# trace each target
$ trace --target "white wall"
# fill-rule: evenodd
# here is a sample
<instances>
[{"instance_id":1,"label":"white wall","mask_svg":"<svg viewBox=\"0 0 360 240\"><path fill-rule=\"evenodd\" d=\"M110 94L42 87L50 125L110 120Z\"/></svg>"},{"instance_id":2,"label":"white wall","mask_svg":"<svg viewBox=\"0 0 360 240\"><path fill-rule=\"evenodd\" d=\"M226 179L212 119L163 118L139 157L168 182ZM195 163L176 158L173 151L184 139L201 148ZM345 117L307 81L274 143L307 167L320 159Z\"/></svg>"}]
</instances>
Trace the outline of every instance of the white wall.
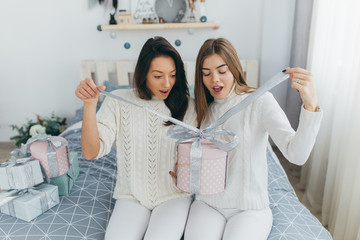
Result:
<instances>
[{"instance_id":1,"label":"white wall","mask_svg":"<svg viewBox=\"0 0 360 240\"><path fill-rule=\"evenodd\" d=\"M200 45L209 37L226 37L232 42L238 51L240 58L249 59L257 59L260 63L260 72L261 82L288 65L289 61L294 0L249 0L207 0L208 21L220 21L220 30L206 29L196 29L194 35L188 35L187 30L123 31L118 33L116 39L111 39L108 31L98 32L95 27L99 24L107 24L110 15L100 6L88 11L87 0L65 0L61 1L49 0L30 1L26 0L0 1L0 99L0 141L9 141L9 137L16 134L8 125L13 124L21 125L28 119L35 119L35 113L49 116L52 112L70 119L81 105L81 101L75 97L74 92L79 80L79 62L84 59L104 59L108 60L121 59L136 59L143 44L149 37L160 35L166 38L172 43L177 39L181 39L182 45L178 49L184 60L194 60ZM281 90L274 93L282 105L285 98L285 90ZM125 42L130 42L132 47L127 51L123 46Z\"/></svg>"}]
</instances>

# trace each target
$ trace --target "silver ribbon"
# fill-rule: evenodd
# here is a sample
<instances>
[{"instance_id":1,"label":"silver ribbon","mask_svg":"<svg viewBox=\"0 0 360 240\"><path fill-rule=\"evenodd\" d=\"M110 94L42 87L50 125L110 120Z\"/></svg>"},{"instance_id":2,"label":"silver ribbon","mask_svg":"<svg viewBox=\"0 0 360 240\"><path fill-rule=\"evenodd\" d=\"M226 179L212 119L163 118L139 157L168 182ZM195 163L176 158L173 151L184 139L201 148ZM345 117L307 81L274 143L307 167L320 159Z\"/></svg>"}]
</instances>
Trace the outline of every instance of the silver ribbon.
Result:
<instances>
[{"instance_id":1,"label":"silver ribbon","mask_svg":"<svg viewBox=\"0 0 360 240\"><path fill-rule=\"evenodd\" d=\"M53 146L51 142L49 141L48 140L47 155L49 169L50 177L55 177L59 175L59 171L57 163L56 152L56 151Z\"/></svg>"},{"instance_id":2,"label":"silver ribbon","mask_svg":"<svg viewBox=\"0 0 360 240\"><path fill-rule=\"evenodd\" d=\"M201 159L202 152L201 143L202 138L206 139L222 150L227 152L236 147L239 142L238 137L233 133L224 129L215 131L215 129L223 123L233 115L241 111L266 92L275 86L289 78L289 75L282 72L280 72L273 77L238 104L229 110L215 122L205 129L198 129L179 120L166 115L143 105L124 98L104 91L98 87L101 94L135 105L159 116L167 121L170 121L177 125L169 128L167 134L170 138L179 139L176 143L175 153L177 149L178 144L187 141L193 141L192 143L190 155L191 159L190 164L190 193L196 194L200 193L200 181ZM223 142L216 139L215 136L219 136L221 135L233 137L232 141L228 142Z\"/></svg>"},{"instance_id":3,"label":"silver ribbon","mask_svg":"<svg viewBox=\"0 0 360 240\"><path fill-rule=\"evenodd\" d=\"M14 156L10 156L12 157L7 161L3 163L0 163L0 166L3 167L11 167L15 165L22 165L29 161L30 160L31 160L33 159L29 157L25 158L19 158L19 159Z\"/></svg>"},{"instance_id":4,"label":"silver ribbon","mask_svg":"<svg viewBox=\"0 0 360 240\"><path fill-rule=\"evenodd\" d=\"M69 168L72 168L72 174L73 172L72 180L73 178L75 182L76 175L75 168L74 159L70 156L70 152L69 151L68 156L70 164Z\"/></svg>"}]
</instances>

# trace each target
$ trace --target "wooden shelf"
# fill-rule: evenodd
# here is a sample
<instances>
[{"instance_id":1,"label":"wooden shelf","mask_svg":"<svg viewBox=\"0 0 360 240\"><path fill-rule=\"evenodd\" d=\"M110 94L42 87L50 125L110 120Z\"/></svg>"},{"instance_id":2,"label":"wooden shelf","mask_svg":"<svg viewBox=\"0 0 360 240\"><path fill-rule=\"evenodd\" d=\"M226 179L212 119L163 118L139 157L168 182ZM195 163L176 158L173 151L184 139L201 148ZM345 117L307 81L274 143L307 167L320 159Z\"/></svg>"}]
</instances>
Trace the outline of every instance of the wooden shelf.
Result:
<instances>
[{"instance_id":1,"label":"wooden shelf","mask_svg":"<svg viewBox=\"0 0 360 240\"><path fill-rule=\"evenodd\" d=\"M196 22L194 23L165 23L159 24L161 23L155 24L128 24L106 25L99 25L98 28L99 31L104 31L108 30L112 31L129 30L144 30L165 29L184 29L189 28L187 29L194 28L211 28L216 29L220 26L215 22Z\"/></svg>"}]
</instances>

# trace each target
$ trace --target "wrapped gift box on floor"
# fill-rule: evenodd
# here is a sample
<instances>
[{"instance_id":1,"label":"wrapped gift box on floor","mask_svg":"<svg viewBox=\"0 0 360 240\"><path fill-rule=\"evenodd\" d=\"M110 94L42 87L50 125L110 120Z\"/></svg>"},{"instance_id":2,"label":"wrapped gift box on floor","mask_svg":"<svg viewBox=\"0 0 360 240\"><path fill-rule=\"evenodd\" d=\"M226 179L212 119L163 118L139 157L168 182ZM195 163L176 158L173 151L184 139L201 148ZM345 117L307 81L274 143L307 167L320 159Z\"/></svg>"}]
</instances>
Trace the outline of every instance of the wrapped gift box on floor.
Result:
<instances>
[{"instance_id":1,"label":"wrapped gift box on floor","mask_svg":"<svg viewBox=\"0 0 360 240\"><path fill-rule=\"evenodd\" d=\"M207 140L201 138L202 154L200 176L196 176L200 178L200 194L215 194L224 191L225 187L226 180L227 160L227 152L221 150L217 147ZM190 192L190 159L191 148L192 142L186 142L178 144L178 158L176 174L177 186L180 189L186 192Z\"/></svg>"},{"instance_id":2,"label":"wrapped gift box on floor","mask_svg":"<svg viewBox=\"0 0 360 240\"><path fill-rule=\"evenodd\" d=\"M76 152L70 152L69 154L70 166L69 170L64 174L60 176L56 177L50 178L50 184L52 184L58 186L59 196L63 195L68 196L70 193L74 183L79 174L78 156ZM46 181L46 179L43 180Z\"/></svg>"},{"instance_id":3,"label":"wrapped gift box on floor","mask_svg":"<svg viewBox=\"0 0 360 240\"><path fill-rule=\"evenodd\" d=\"M7 214L25 221L30 221L37 217L46 211L55 206L59 203L59 199L58 190L57 186L52 185L43 183L35 187L25 190L21 190L18 194L22 195L2 205L0 209L2 213ZM2 194L3 196L8 192L0 193L0 199ZM20 192L22 191L27 191L24 193Z\"/></svg>"},{"instance_id":4,"label":"wrapped gift box on floor","mask_svg":"<svg viewBox=\"0 0 360 240\"><path fill-rule=\"evenodd\" d=\"M0 165L0 190L17 189L23 189L28 188L43 182L43 180L40 166L39 161L29 158L16 159L14 156L13 158L6 162Z\"/></svg>"}]
</instances>

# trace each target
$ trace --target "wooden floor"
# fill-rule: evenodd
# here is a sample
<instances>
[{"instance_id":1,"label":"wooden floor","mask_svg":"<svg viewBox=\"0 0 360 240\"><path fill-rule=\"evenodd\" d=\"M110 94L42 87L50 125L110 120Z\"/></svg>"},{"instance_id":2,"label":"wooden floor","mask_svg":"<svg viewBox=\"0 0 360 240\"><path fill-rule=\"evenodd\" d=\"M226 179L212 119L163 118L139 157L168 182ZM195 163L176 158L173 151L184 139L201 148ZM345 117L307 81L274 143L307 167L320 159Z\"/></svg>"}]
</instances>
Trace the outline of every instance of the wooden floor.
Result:
<instances>
[{"instance_id":1,"label":"wooden floor","mask_svg":"<svg viewBox=\"0 0 360 240\"><path fill-rule=\"evenodd\" d=\"M15 146L14 146L12 142L0 142L0 163L5 161L9 159L10 157L10 152L17 147Z\"/></svg>"}]
</instances>

